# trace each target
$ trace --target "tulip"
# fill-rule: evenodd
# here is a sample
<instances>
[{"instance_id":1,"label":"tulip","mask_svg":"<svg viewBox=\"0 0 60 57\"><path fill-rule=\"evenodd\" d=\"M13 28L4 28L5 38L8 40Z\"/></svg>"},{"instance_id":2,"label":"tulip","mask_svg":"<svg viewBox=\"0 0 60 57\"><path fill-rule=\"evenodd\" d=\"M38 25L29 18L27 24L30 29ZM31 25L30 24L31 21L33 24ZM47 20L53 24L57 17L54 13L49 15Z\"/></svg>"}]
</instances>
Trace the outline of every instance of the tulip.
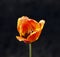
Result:
<instances>
[{"instance_id":1,"label":"tulip","mask_svg":"<svg viewBox=\"0 0 60 57\"><path fill-rule=\"evenodd\" d=\"M39 35L40 36L45 23L45 20L41 20L38 22L35 20L31 19L26 16L22 16L21 18L18 18L17 25L17 31L19 32L19 36L16 36L17 40L22 41L25 43L29 44L30 43L34 42L39 39Z\"/></svg>"}]
</instances>

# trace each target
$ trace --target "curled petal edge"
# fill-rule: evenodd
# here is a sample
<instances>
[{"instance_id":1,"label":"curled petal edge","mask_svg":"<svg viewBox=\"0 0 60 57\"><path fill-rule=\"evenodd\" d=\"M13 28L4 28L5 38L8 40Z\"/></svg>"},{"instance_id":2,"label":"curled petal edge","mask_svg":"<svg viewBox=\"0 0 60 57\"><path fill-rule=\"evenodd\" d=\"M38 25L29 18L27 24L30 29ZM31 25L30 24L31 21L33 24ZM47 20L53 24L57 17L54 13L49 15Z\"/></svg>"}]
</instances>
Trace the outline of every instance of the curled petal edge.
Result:
<instances>
[{"instance_id":1,"label":"curled petal edge","mask_svg":"<svg viewBox=\"0 0 60 57\"><path fill-rule=\"evenodd\" d=\"M45 22L45 20L41 20L39 21L40 27L41 31L42 30L44 26Z\"/></svg>"},{"instance_id":2,"label":"curled petal edge","mask_svg":"<svg viewBox=\"0 0 60 57\"><path fill-rule=\"evenodd\" d=\"M25 38L18 36L16 36L17 40L22 41L26 40L25 39Z\"/></svg>"}]
</instances>

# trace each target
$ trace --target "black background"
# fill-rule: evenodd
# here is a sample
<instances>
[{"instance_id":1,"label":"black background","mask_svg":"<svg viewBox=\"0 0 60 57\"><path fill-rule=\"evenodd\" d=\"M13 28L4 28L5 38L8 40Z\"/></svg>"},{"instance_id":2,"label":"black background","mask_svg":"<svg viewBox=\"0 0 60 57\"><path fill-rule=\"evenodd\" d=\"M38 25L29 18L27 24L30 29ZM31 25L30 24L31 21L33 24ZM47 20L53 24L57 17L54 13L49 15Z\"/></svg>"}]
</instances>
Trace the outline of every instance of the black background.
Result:
<instances>
[{"instance_id":1,"label":"black background","mask_svg":"<svg viewBox=\"0 0 60 57\"><path fill-rule=\"evenodd\" d=\"M16 35L19 35L16 28L17 24L17 19L22 16L27 16L34 19L38 21L42 19L46 20L46 22L44 28L40 37L39 40L33 43L32 44L32 49L33 57L60 57L60 1L58 0L0 0L0 57L28 57L28 45L22 42L20 42L16 39Z\"/></svg>"}]
</instances>

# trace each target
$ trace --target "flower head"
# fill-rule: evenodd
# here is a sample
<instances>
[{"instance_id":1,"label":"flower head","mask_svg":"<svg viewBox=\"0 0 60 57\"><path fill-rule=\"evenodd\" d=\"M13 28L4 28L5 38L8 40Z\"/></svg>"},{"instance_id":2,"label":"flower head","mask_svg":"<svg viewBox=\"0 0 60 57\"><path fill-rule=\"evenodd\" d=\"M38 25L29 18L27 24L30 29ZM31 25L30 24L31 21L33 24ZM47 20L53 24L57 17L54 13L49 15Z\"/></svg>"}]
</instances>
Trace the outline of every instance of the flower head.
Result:
<instances>
[{"instance_id":1,"label":"flower head","mask_svg":"<svg viewBox=\"0 0 60 57\"><path fill-rule=\"evenodd\" d=\"M41 20L38 22L35 20L31 19L26 16L22 16L21 18L18 18L17 25L17 29L19 33L19 34L20 35L15 37L20 41L24 41L24 43L31 43L36 41L36 39L37 41L42 31L43 27L45 23L45 20Z\"/></svg>"}]
</instances>

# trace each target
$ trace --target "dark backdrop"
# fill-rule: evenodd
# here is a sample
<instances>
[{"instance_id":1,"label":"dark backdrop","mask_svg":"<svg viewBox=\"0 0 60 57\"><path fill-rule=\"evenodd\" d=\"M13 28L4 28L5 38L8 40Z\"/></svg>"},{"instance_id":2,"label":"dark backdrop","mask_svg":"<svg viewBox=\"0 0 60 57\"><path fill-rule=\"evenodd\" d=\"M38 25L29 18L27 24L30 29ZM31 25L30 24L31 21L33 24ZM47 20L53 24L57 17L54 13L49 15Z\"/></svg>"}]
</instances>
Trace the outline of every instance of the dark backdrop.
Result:
<instances>
[{"instance_id":1,"label":"dark backdrop","mask_svg":"<svg viewBox=\"0 0 60 57\"><path fill-rule=\"evenodd\" d=\"M28 45L25 44L25 43L17 41L15 36L18 35L17 28L16 30L17 20L18 18L24 15L34 19L38 21L42 19L46 20L46 22L44 28L40 37L38 41L37 41L32 44L32 49L33 57L60 57L60 1L58 0L0 0L0 57L28 57Z\"/></svg>"}]
</instances>

